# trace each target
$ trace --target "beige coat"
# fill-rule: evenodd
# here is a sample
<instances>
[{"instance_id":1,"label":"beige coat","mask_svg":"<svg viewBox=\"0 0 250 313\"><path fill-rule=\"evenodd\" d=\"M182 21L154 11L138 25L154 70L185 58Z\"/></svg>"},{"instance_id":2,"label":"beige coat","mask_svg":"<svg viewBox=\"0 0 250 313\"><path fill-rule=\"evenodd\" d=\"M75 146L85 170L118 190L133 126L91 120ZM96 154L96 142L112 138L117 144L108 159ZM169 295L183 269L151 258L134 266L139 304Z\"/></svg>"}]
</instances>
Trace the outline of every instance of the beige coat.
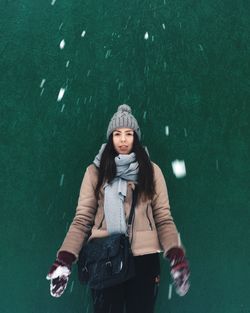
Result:
<instances>
[{"instance_id":1,"label":"beige coat","mask_svg":"<svg viewBox=\"0 0 250 313\"><path fill-rule=\"evenodd\" d=\"M160 168L156 164L152 162L153 165L156 193L153 199L144 202L139 200L135 208L135 213L133 227L132 251L135 256L153 253L163 251L166 253L171 247L179 246L178 233L171 214L170 209L167 189L164 177ZM78 258L79 251L87 240L88 234L92 226L92 232L89 240L96 237L108 236L104 213L104 191L101 187L98 203L94 193L98 177L98 170L93 163L87 167L87 168L82 182L75 216L67 233L62 245L58 251L67 251L73 253ZM125 215L127 221L129 216L132 200L132 190L135 186L133 182L128 182L127 195L124 202Z\"/></svg>"}]
</instances>

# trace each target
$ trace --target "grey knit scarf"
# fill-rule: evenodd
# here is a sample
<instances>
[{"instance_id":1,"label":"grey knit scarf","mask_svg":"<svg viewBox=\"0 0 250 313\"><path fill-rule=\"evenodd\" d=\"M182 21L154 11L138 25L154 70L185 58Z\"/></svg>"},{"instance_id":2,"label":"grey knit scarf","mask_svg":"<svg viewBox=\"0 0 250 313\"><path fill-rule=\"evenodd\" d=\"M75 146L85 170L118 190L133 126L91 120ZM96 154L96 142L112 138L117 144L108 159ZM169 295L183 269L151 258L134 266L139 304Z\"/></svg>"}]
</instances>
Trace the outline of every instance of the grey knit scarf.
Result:
<instances>
[{"instance_id":1,"label":"grey knit scarf","mask_svg":"<svg viewBox=\"0 0 250 313\"><path fill-rule=\"evenodd\" d=\"M124 200L127 194L127 181L132 181L137 182L137 180L139 169L139 165L136 160L136 156L134 152L126 155L120 154L115 157L116 169L116 176L111 183L105 183L103 187L104 189L104 211L107 227L107 229L110 234L115 233L126 233L127 228L125 219L124 204ZM102 154L106 144L102 144L98 154L95 158L93 162L99 168Z\"/></svg>"}]
</instances>

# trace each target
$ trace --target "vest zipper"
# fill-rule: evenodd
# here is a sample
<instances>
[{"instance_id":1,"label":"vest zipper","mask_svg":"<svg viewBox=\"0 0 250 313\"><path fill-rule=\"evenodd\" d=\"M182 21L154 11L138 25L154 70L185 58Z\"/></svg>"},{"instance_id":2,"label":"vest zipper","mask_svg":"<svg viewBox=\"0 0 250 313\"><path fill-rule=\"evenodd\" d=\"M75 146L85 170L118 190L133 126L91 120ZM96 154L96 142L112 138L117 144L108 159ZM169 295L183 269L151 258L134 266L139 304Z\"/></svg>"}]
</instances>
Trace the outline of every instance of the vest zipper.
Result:
<instances>
[{"instance_id":1,"label":"vest zipper","mask_svg":"<svg viewBox=\"0 0 250 313\"><path fill-rule=\"evenodd\" d=\"M152 224L148 215L148 205L147 203L146 214L148 219L149 225L151 229L152 231L153 229Z\"/></svg>"}]
</instances>

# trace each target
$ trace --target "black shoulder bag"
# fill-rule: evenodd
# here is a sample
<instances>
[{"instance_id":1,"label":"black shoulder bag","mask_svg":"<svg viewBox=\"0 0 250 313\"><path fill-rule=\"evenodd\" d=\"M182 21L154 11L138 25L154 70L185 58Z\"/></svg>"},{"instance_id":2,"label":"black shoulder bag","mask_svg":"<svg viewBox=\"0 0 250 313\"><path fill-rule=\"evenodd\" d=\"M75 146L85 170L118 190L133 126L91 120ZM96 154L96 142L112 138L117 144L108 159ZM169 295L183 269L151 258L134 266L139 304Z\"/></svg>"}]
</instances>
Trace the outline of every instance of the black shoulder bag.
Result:
<instances>
[{"instance_id":1,"label":"black shoulder bag","mask_svg":"<svg viewBox=\"0 0 250 313\"><path fill-rule=\"evenodd\" d=\"M128 221L127 234L114 234L101 238L95 238L91 240L85 245L84 245L79 254L78 263L78 275L80 282L88 284L91 289L101 289L117 285L133 277L135 274L134 260L129 239L129 234L138 194L137 188L134 189L133 194L132 204Z\"/></svg>"}]
</instances>

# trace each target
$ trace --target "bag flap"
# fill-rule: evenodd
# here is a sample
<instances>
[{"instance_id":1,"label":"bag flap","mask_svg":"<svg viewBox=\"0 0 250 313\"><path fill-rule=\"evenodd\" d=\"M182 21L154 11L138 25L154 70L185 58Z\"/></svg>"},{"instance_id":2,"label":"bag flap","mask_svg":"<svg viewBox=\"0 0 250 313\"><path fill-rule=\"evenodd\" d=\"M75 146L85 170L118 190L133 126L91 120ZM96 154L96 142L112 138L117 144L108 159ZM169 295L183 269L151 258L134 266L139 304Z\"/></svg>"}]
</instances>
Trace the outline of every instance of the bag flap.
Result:
<instances>
[{"instance_id":1,"label":"bag flap","mask_svg":"<svg viewBox=\"0 0 250 313\"><path fill-rule=\"evenodd\" d=\"M84 249L84 253L86 258L86 263L90 263L103 260L107 260L108 258L112 258L116 256L119 252L121 246L124 246L125 239L125 235L123 234L115 234L107 237L99 238L95 238L88 242Z\"/></svg>"}]
</instances>

